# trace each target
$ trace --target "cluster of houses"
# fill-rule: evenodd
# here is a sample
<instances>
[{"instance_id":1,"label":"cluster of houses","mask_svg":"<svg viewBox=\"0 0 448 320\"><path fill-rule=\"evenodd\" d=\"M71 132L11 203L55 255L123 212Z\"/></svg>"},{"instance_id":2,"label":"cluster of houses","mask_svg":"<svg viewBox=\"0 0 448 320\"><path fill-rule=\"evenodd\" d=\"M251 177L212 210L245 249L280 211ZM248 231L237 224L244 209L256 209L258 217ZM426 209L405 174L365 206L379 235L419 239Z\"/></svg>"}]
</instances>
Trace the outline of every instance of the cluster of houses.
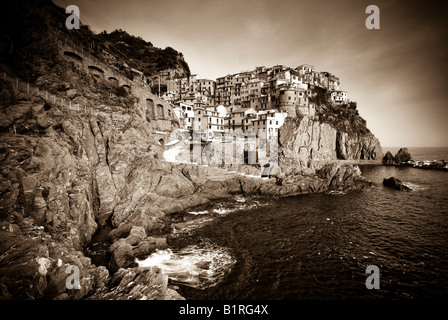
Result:
<instances>
[{"instance_id":1,"label":"cluster of houses","mask_svg":"<svg viewBox=\"0 0 448 320\"><path fill-rule=\"evenodd\" d=\"M340 81L338 77L328 72L316 72L313 66L304 64L295 68L279 65L270 68L258 67L253 70L220 77L215 80L209 79L198 79L195 74L188 77L178 77L172 69L156 75L155 80L166 85L167 91L160 97L174 105L173 110L180 121L181 127L186 130L200 132L208 139L213 139L233 130L240 130L244 132L251 130L267 138L277 135L287 116L295 116L297 110L308 115L313 112L314 106L308 100L315 92L316 87L327 89L334 104L342 104L347 103L347 92L339 90Z\"/></svg>"}]
</instances>

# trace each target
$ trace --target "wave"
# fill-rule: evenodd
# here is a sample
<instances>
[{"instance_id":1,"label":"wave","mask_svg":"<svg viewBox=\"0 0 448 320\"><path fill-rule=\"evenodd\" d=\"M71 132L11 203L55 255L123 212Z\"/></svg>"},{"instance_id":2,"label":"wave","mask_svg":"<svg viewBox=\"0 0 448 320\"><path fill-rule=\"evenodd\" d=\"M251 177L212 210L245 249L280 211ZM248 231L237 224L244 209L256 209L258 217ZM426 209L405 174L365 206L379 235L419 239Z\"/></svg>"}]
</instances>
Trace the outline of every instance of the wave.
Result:
<instances>
[{"instance_id":1,"label":"wave","mask_svg":"<svg viewBox=\"0 0 448 320\"><path fill-rule=\"evenodd\" d=\"M190 211L186 213L194 215L199 215L208 214L209 212L208 210L204 210L202 211Z\"/></svg>"},{"instance_id":2,"label":"wave","mask_svg":"<svg viewBox=\"0 0 448 320\"><path fill-rule=\"evenodd\" d=\"M211 243L199 245L191 245L178 250L166 249L168 250L158 250L145 259L136 261L140 267L144 267L155 266L160 268L169 278L174 283L180 284L203 290L216 285L228 274L236 262L230 253L228 249L216 246Z\"/></svg>"},{"instance_id":3,"label":"wave","mask_svg":"<svg viewBox=\"0 0 448 320\"><path fill-rule=\"evenodd\" d=\"M422 191L428 189L428 187L426 186L421 185L414 183L407 182L403 182L404 185L408 187L413 191Z\"/></svg>"},{"instance_id":4,"label":"wave","mask_svg":"<svg viewBox=\"0 0 448 320\"><path fill-rule=\"evenodd\" d=\"M332 195L344 195L347 193L343 191L336 191L332 190L332 191L327 192L327 194Z\"/></svg>"}]
</instances>

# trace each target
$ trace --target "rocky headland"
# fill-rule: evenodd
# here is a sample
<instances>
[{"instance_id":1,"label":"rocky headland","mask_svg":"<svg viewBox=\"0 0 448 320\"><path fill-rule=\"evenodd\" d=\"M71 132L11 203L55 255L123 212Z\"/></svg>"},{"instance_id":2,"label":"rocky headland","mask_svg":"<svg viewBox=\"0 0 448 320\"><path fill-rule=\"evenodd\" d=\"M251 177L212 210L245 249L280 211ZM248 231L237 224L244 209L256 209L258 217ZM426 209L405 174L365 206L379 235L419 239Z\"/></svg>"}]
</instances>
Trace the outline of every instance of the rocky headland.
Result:
<instances>
[{"instance_id":1,"label":"rocky headland","mask_svg":"<svg viewBox=\"0 0 448 320\"><path fill-rule=\"evenodd\" d=\"M448 171L448 162L444 160L414 160L410 154L407 148L401 148L394 157L389 150L383 157L382 162L385 165L394 165L411 167L421 169L428 169L437 170Z\"/></svg>"},{"instance_id":2,"label":"rocky headland","mask_svg":"<svg viewBox=\"0 0 448 320\"><path fill-rule=\"evenodd\" d=\"M116 72L115 80L102 76L98 70L89 66L89 56L74 57L66 43L49 33L43 33L49 38L34 35L34 41L44 41L53 52L34 53L33 60L27 67L34 71L30 84L40 91L27 90L10 80L24 72L16 68L13 59L1 64L0 97L1 106L0 115L0 299L183 299L169 285L168 278L158 267L138 267L135 260L167 247L166 237L171 231L171 215L217 199L257 196L288 196L318 192L360 190L370 186L356 165L347 165L338 160L377 160L382 158L380 143L370 132L346 130L337 125L337 114L328 120L331 110L315 115L297 113L296 117L290 117L280 131L279 171L268 179L260 179L260 168L252 165L208 166L167 162L163 155L165 147L163 142L179 125L174 118L161 120L154 117L149 100L155 101L169 110L169 105L153 95L139 78L122 78L114 67L116 60L104 58L112 63L102 67L103 73ZM113 227L107 237L111 244L108 250L109 261L106 266L95 266L85 252L96 232L107 224ZM67 285L68 269L71 265L79 268L79 289L69 289ZM124 81L125 89L118 91L114 81ZM21 54L17 44L11 54Z\"/></svg>"}]
</instances>

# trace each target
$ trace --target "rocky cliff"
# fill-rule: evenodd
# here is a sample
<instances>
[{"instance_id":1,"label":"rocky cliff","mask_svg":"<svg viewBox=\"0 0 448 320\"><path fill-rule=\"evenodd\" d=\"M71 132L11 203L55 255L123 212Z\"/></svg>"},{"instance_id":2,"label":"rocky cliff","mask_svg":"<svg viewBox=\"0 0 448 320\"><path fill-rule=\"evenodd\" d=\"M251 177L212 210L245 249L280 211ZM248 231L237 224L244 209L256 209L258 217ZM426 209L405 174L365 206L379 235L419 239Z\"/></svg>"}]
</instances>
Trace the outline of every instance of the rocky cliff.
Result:
<instances>
[{"instance_id":1,"label":"rocky cliff","mask_svg":"<svg viewBox=\"0 0 448 320\"><path fill-rule=\"evenodd\" d=\"M281 196L333 190L355 190L369 186L357 168L334 163L317 170L302 171L299 167L285 166L279 177L263 180L234 173L221 168L211 168L187 164L175 165L163 161L163 148L156 139L148 121L140 116L140 110L115 110L111 113L98 108L96 114L70 112L32 95L15 92L18 102L11 105L3 105L0 113L1 187L1 244L0 276L2 280L2 298L52 298L65 299L98 298L121 298L134 289L131 285L124 292L120 281L131 282L120 269L128 268L135 279L143 280L152 279L160 291L137 289L127 296L165 299L178 297L167 285L167 281L157 268L136 268L134 258L150 254L153 250L166 246L163 235L170 231L170 214L216 199L244 195ZM109 220L114 228L108 237L114 242L110 249L111 261L108 269L94 266L84 252L99 226L103 225ZM65 271L70 264L80 268L82 290L68 290L65 285L67 275ZM244 165L237 168L240 172L248 172L254 168ZM316 126L317 130L325 130L326 126ZM326 146L321 143L323 155ZM142 229L136 233L136 226Z\"/></svg>"},{"instance_id":2,"label":"rocky cliff","mask_svg":"<svg viewBox=\"0 0 448 320\"><path fill-rule=\"evenodd\" d=\"M378 139L371 132L364 134L360 133L346 132L335 129L331 124L319 121L313 117L305 116L299 116L295 118L287 118L285 123L280 130L279 138L280 148L282 155L282 160L287 163L294 163L302 167L309 167L318 160L378 160L382 159L382 150Z\"/></svg>"},{"instance_id":3,"label":"rocky cliff","mask_svg":"<svg viewBox=\"0 0 448 320\"><path fill-rule=\"evenodd\" d=\"M377 159L379 146L373 136L340 130L330 123L310 116L288 119L280 134L280 172L267 180L246 175L260 172L260 167L237 165L230 168L200 166L192 164L174 164L165 161L163 141L177 125L167 104L146 92L147 88L136 80L129 82L120 76L105 78L104 74L116 72L106 67L99 68L88 64L94 60L73 52L67 55L67 45L45 39L55 47L50 57L36 55L23 73L33 72L33 85L45 88L53 96L22 88L6 80L0 80L0 299L181 299L169 286L167 276L156 267L138 268L134 259L151 254L155 249L167 247L165 236L171 232L171 214L218 199L240 196L282 196L336 190L357 190L370 186L357 167L331 161L338 159ZM94 265L86 255L86 248L99 228L110 223L113 230L107 235L110 242L108 267ZM78 268L80 277L79 290L66 285L67 278L74 267ZM116 96L111 93L115 86L109 78L124 82L127 87L123 96ZM0 68L11 75L18 69L13 60L6 59ZM154 105L163 110L157 114ZM75 104L85 107L71 109ZM323 159L330 163L318 163Z\"/></svg>"}]
</instances>

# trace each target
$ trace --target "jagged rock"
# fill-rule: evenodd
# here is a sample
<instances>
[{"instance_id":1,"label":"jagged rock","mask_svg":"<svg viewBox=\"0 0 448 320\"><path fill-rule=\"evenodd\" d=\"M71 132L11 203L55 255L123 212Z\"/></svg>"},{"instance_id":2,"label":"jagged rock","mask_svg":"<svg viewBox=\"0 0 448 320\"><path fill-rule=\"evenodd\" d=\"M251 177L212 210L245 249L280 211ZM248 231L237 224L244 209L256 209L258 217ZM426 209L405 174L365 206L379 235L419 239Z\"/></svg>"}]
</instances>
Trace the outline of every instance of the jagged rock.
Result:
<instances>
[{"instance_id":1,"label":"jagged rock","mask_svg":"<svg viewBox=\"0 0 448 320\"><path fill-rule=\"evenodd\" d=\"M324 179L324 185L328 183L328 189L333 190L343 191L356 190L362 189L371 185L369 181L363 177L361 172L358 166L348 165L342 165L338 163L333 163L326 165L315 172L319 177Z\"/></svg>"},{"instance_id":2,"label":"jagged rock","mask_svg":"<svg viewBox=\"0 0 448 320\"><path fill-rule=\"evenodd\" d=\"M380 160L383 155L381 146L378 139L370 133L366 134L351 134L344 132L337 131L336 140L336 150L337 158L345 160L353 159L366 160Z\"/></svg>"},{"instance_id":3,"label":"jagged rock","mask_svg":"<svg viewBox=\"0 0 448 320\"><path fill-rule=\"evenodd\" d=\"M155 251L157 249L166 249L168 246L165 238L159 238L149 237L139 242L139 245L132 249L133 255L137 258L143 258L149 255Z\"/></svg>"},{"instance_id":4,"label":"jagged rock","mask_svg":"<svg viewBox=\"0 0 448 320\"><path fill-rule=\"evenodd\" d=\"M109 268L112 272L116 272L117 270L121 268L136 267L137 265L135 261L135 258L132 252L132 247L126 240L122 238L115 242L109 247L109 251L111 255L111 258L109 264Z\"/></svg>"},{"instance_id":5,"label":"jagged rock","mask_svg":"<svg viewBox=\"0 0 448 320\"><path fill-rule=\"evenodd\" d=\"M135 267L128 269L119 269L110 280L107 286L107 290L100 291L89 297L88 300L131 300L153 300L178 299L183 299L179 294L173 294L173 291L168 289L168 276L162 273L160 269L155 267Z\"/></svg>"},{"instance_id":6,"label":"jagged rock","mask_svg":"<svg viewBox=\"0 0 448 320\"><path fill-rule=\"evenodd\" d=\"M395 161L394 157L390 151L387 151L387 152L383 158L382 161L383 164L394 164L395 162Z\"/></svg>"},{"instance_id":7,"label":"jagged rock","mask_svg":"<svg viewBox=\"0 0 448 320\"><path fill-rule=\"evenodd\" d=\"M78 91L75 89L70 89L66 91L66 94L69 99L73 99L74 98L78 95Z\"/></svg>"},{"instance_id":8,"label":"jagged rock","mask_svg":"<svg viewBox=\"0 0 448 320\"><path fill-rule=\"evenodd\" d=\"M82 252L74 250L71 242L66 239L56 240L44 231L43 227L34 227L32 219L26 218L21 221L19 229L15 226L8 228L0 228L0 273L1 284L0 299L51 299L57 297L61 299L82 299L89 293L98 289L102 288L102 284L107 282L110 273L104 268L97 268L91 264L90 259L83 256ZM65 269L71 265L79 268L80 278L80 290L70 290L66 288L66 280L68 276Z\"/></svg>"},{"instance_id":9,"label":"jagged rock","mask_svg":"<svg viewBox=\"0 0 448 320\"><path fill-rule=\"evenodd\" d=\"M412 160L412 158L407 148L401 148L397 153L394 158L394 162L397 164L402 164L400 163L406 162Z\"/></svg>"},{"instance_id":10,"label":"jagged rock","mask_svg":"<svg viewBox=\"0 0 448 320\"><path fill-rule=\"evenodd\" d=\"M311 160L334 160L338 159L349 160L380 160L382 157L382 150L378 139L371 134L350 133L338 131L330 125L326 123L322 123L317 120L305 116L302 118L286 119L285 123L280 130L279 140L281 156L281 166L297 165L303 168L310 167Z\"/></svg>"},{"instance_id":11,"label":"jagged rock","mask_svg":"<svg viewBox=\"0 0 448 320\"><path fill-rule=\"evenodd\" d=\"M383 180L383 184L384 186L392 188L398 190L410 191L411 189L402 183L401 180L398 179L394 177L390 177L389 179L385 179Z\"/></svg>"},{"instance_id":12,"label":"jagged rock","mask_svg":"<svg viewBox=\"0 0 448 320\"><path fill-rule=\"evenodd\" d=\"M321 123L318 121L312 120L305 116L301 119L293 119L287 118L279 132L279 143L283 152L288 151L285 158L296 159L302 168L307 166L309 160L323 160L336 159L336 130L326 123Z\"/></svg>"},{"instance_id":13,"label":"jagged rock","mask_svg":"<svg viewBox=\"0 0 448 320\"><path fill-rule=\"evenodd\" d=\"M142 227L137 226L133 226L130 231L130 233L126 240L131 246L140 243L145 237L146 239L146 233L144 228Z\"/></svg>"},{"instance_id":14,"label":"jagged rock","mask_svg":"<svg viewBox=\"0 0 448 320\"><path fill-rule=\"evenodd\" d=\"M397 164L399 165L405 163L412 160L412 158L407 148L402 148L401 147L394 157L390 151L389 150L383 158L382 161L383 164Z\"/></svg>"}]
</instances>

